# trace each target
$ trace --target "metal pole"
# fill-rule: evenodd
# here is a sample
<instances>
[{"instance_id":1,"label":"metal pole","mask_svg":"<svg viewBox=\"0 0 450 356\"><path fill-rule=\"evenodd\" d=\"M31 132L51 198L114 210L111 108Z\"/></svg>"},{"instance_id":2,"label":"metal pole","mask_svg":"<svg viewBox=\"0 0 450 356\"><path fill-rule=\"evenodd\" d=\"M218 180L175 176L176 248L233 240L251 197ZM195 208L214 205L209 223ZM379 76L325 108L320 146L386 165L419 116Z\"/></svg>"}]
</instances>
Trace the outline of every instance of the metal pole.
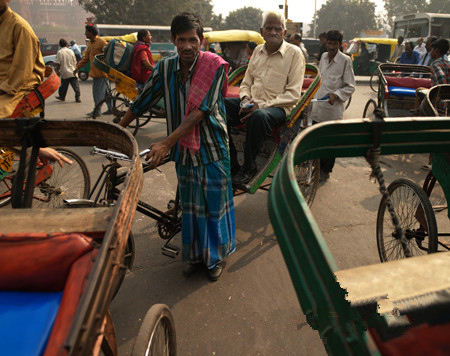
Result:
<instances>
[{"instance_id":1,"label":"metal pole","mask_svg":"<svg viewBox=\"0 0 450 356\"><path fill-rule=\"evenodd\" d=\"M288 11L287 4L287 0L285 0L284 11L285 20L289 19L288 18Z\"/></svg>"},{"instance_id":2,"label":"metal pole","mask_svg":"<svg viewBox=\"0 0 450 356\"><path fill-rule=\"evenodd\" d=\"M316 18L317 14L316 10L317 0L315 0L315 7L314 14L313 29L313 37L316 38Z\"/></svg>"}]
</instances>

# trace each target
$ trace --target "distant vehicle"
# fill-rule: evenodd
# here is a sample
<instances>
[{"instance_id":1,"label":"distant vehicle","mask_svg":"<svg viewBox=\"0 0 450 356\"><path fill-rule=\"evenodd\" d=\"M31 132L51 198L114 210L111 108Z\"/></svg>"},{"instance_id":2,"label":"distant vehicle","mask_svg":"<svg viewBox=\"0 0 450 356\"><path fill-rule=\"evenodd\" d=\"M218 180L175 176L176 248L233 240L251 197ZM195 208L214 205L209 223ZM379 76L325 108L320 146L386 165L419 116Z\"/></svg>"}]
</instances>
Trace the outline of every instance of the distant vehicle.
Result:
<instances>
[{"instance_id":1,"label":"distant vehicle","mask_svg":"<svg viewBox=\"0 0 450 356\"><path fill-rule=\"evenodd\" d=\"M399 36L403 36L405 41L411 41L416 42L419 37L423 37L425 40L430 36L434 36L450 40L450 14L426 13L417 13L415 14L409 14L396 17L394 21L394 38L398 38Z\"/></svg>"},{"instance_id":2,"label":"distant vehicle","mask_svg":"<svg viewBox=\"0 0 450 356\"><path fill-rule=\"evenodd\" d=\"M320 51L320 42L318 39L310 38L302 38L302 42L306 48L307 49L309 58L308 57L308 62L316 62L316 56Z\"/></svg>"},{"instance_id":3,"label":"distant vehicle","mask_svg":"<svg viewBox=\"0 0 450 356\"><path fill-rule=\"evenodd\" d=\"M60 48L59 44L45 43L41 43L40 46L42 56L47 56L56 54L57 52Z\"/></svg>"}]
</instances>

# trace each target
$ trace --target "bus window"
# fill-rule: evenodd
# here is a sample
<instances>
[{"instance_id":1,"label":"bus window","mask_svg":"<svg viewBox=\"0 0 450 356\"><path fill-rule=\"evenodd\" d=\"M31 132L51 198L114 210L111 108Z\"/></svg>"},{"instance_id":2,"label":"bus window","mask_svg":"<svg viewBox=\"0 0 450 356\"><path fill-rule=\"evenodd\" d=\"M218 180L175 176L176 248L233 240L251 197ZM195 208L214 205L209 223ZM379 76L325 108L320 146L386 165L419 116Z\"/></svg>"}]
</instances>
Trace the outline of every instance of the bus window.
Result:
<instances>
[{"instance_id":1,"label":"bus window","mask_svg":"<svg viewBox=\"0 0 450 356\"><path fill-rule=\"evenodd\" d=\"M446 38L449 36L450 32L450 18L434 18L432 19L431 30L431 35L438 37L441 37Z\"/></svg>"},{"instance_id":2,"label":"bus window","mask_svg":"<svg viewBox=\"0 0 450 356\"><path fill-rule=\"evenodd\" d=\"M418 19L414 21L411 21L409 24L408 31L405 37L407 38L426 37L428 36L429 20L427 19Z\"/></svg>"}]
</instances>

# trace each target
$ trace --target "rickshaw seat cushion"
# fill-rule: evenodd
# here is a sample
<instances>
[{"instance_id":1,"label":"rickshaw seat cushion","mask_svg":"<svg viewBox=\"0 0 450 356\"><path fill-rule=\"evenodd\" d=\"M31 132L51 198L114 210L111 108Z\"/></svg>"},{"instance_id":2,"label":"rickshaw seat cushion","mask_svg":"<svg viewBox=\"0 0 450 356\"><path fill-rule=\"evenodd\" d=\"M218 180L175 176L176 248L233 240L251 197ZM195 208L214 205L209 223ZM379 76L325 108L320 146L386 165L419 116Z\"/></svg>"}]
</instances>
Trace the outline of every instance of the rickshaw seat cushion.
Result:
<instances>
[{"instance_id":1,"label":"rickshaw seat cushion","mask_svg":"<svg viewBox=\"0 0 450 356\"><path fill-rule=\"evenodd\" d=\"M401 77L392 77L386 76L385 78L388 86L391 87L396 87L409 88L416 89L420 87L429 88L431 87L431 79L427 78L423 78Z\"/></svg>"},{"instance_id":2,"label":"rickshaw seat cushion","mask_svg":"<svg viewBox=\"0 0 450 356\"><path fill-rule=\"evenodd\" d=\"M0 277L0 290L19 291L41 291L50 292L63 290L72 264L79 258L93 249L93 245L92 240L84 235L76 233L69 234L22 233L14 234L0 235Z\"/></svg>"},{"instance_id":3,"label":"rickshaw seat cushion","mask_svg":"<svg viewBox=\"0 0 450 356\"><path fill-rule=\"evenodd\" d=\"M226 97L229 98L240 98L239 93L239 87L237 86L229 86L227 90Z\"/></svg>"},{"instance_id":4,"label":"rickshaw seat cushion","mask_svg":"<svg viewBox=\"0 0 450 356\"><path fill-rule=\"evenodd\" d=\"M389 93L389 95L393 96L410 97L415 97L416 93L416 90L414 89L403 87L396 87L390 86L388 87Z\"/></svg>"},{"instance_id":5,"label":"rickshaw seat cushion","mask_svg":"<svg viewBox=\"0 0 450 356\"><path fill-rule=\"evenodd\" d=\"M304 78L302 86L302 89L308 89L315 79L316 78Z\"/></svg>"},{"instance_id":6,"label":"rickshaw seat cushion","mask_svg":"<svg viewBox=\"0 0 450 356\"><path fill-rule=\"evenodd\" d=\"M44 351L58 311L61 299L62 292L26 292L0 291L0 350L3 355L42 355Z\"/></svg>"}]
</instances>

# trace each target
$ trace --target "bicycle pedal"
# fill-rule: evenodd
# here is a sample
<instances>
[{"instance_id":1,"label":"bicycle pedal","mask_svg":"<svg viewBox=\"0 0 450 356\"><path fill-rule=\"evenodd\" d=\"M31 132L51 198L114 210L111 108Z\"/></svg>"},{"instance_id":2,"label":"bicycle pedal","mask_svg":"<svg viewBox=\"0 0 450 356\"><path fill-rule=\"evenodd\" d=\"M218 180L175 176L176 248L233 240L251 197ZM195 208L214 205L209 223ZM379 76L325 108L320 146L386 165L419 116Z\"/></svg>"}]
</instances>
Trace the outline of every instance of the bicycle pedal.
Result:
<instances>
[{"instance_id":1,"label":"bicycle pedal","mask_svg":"<svg viewBox=\"0 0 450 356\"><path fill-rule=\"evenodd\" d=\"M177 247L172 245L165 245L163 246L162 247L162 254L172 258L174 258L179 255L180 248Z\"/></svg>"}]
</instances>

